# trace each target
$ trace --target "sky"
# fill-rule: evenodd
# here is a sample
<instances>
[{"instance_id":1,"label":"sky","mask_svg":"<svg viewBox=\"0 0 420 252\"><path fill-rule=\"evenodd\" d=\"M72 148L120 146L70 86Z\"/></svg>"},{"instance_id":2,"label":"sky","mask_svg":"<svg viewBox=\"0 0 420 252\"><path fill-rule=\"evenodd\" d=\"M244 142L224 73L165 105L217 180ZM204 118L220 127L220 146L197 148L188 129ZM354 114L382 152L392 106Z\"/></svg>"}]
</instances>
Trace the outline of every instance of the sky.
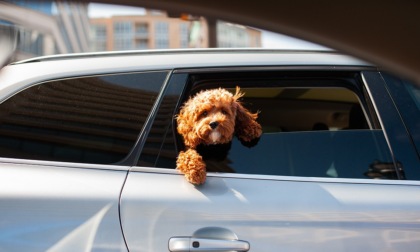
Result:
<instances>
[{"instance_id":1,"label":"sky","mask_svg":"<svg viewBox=\"0 0 420 252\"><path fill-rule=\"evenodd\" d=\"M329 49L323 46L306 41L302 40L292 37L281 34L271 32L263 30L262 31L262 47L265 48L288 49L301 49L324 50L329 50Z\"/></svg>"},{"instance_id":2,"label":"sky","mask_svg":"<svg viewBox=\"0 0 420 252\"><path fill-rule=\"evenodd\" d=\"M262 31L262 48L288 49L301 49L324 50L328 50L328 48L309 42L288 36L284 35L263 30ZM145 14L144 8L127 6L90 3L88 9L90 17L109 17L113 15L140 15Z\"/></svg>"}]
</instances>

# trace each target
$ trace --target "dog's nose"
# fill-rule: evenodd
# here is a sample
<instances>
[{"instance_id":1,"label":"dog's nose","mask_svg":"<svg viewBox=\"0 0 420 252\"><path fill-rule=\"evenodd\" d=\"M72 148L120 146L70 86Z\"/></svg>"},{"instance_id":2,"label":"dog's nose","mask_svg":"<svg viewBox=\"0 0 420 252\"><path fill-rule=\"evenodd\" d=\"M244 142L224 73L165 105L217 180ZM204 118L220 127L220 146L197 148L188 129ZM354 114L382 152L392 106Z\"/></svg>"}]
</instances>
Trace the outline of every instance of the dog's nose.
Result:
<instances>
[{"instance_id":1,"label":"dog's nose","mask_svg":"<svg viewBox=\"0 0 420 252\"><path fill-rule=\"evenodd\" d=\"M212 129L215 129L219 124L219 123L215 121L213 122L212 122L209 124Z\"/></svg>"}]
</instances>

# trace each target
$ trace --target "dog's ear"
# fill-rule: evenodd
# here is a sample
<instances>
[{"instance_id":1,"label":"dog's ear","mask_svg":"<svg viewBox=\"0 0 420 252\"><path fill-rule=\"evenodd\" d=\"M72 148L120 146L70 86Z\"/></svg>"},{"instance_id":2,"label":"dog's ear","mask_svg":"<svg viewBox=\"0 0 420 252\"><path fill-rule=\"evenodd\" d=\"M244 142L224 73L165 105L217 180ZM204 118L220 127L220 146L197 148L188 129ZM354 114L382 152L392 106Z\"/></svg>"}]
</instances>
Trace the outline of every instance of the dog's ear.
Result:
<instances>
[{"instance_id":1,"label":"dog's ear","mask_svg":"<svg viewBox=\"0 0 420 252\"><path fill-rule=\"evenodd\" d=\"M197 138L195 133L193 129L194 125L194 111L190 110L188 106L184 105L181 109L179 113L176 117L177 123L177 130L179 134L183 136L185 146L189 148L195 148L199 143L199 139Z\"/></svg>"},{"instance_id":2,"label":"dog's ear","mask_svg":"<svg viewBox=\"0 0 420 252\"><path fill-rule=\"evenodd\" d=\"M236 108L235 131L238 138L245 146L251 146L255 145L258 141L262 133L262 129L260 124L256 120L258 116L258 113L252 113L242 106L239 100L244 94L240 92L240 88L237 86L234 97Z\"/></svg>"}]
</instances>

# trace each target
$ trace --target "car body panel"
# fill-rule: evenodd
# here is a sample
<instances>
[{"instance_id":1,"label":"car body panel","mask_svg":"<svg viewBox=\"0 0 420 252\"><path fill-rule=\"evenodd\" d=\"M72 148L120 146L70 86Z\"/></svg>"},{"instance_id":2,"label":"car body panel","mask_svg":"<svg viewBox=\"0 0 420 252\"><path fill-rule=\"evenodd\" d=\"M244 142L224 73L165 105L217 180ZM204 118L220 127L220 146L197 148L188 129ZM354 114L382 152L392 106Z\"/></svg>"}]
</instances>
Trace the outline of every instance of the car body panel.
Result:
<instances>
[{"instance_id":1,"label":"car body panel","mask_svg":"<svg viewBox=\"0 0 420 252\"><path fill-rule=\"evenodd\" d=\"M172 172L165 173L164 169L157 169L147 172L146 168L138 168L130 173L122 197L121 211L123 228L130 251L164 251L170 238L178 236L191 236L195 231L205 227L221 227L232 231L242 240L249 242L252 251L270 251L274 248L279 248L283 251L395 251L416 251L420 243L420 223L416 220L420 219L420 189L417 182L412 185L379 183L368 183L364 180L345 180L268 176L255 175L255 176L215 174L210 174L205 185L194 186L185 181L182 175Z\"/></svg>"},{"instance_id":2,"label":"car body panel","mask_svg":"<svg viewBox=\"0 0 420 252\"><path fill-rule=\"evenodd\" d=\"M126 249L120 228L118 208L120 190L124 182L127 172L121 169L115 170L110 167L101 169L94 165L88 169L88 166L49 162L32 164L28 161L18 164L12 160L6 160L9 162L0 162L1 181L0 186L0 211L1 215L0 228L0 249L6 251L92 251L96 250L107 251L122 251Z\"/></svg>"}]
</instances>

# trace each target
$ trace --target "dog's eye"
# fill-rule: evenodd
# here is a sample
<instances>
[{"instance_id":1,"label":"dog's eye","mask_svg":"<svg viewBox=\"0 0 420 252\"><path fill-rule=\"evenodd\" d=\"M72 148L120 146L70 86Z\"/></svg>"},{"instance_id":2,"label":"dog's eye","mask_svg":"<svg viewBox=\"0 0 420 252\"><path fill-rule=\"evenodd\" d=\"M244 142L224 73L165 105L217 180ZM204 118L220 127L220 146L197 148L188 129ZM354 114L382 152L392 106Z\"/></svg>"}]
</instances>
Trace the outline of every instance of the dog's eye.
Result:
<instances>
[{"instance_id":1,"label":"dog's eye","mask_svg":"<svg viewBox=\"0 0 420 252\"><path fill-rule=\"evenodd\" d=\"M222 111L221 109L221 113L225 115L228 115L228 112L227 111L223 109Z\"/></svg>"},{"instance_id":2,"label":"dog's eye","mask_svg":"<svg viewBox=\"0 0 420 252\"><path fill-rule=\"evenodd\" d=\"M207 111L203 111L201 114L201 117L204 117L208 115L208 112Z\"/></svg>"}]
</instances>

